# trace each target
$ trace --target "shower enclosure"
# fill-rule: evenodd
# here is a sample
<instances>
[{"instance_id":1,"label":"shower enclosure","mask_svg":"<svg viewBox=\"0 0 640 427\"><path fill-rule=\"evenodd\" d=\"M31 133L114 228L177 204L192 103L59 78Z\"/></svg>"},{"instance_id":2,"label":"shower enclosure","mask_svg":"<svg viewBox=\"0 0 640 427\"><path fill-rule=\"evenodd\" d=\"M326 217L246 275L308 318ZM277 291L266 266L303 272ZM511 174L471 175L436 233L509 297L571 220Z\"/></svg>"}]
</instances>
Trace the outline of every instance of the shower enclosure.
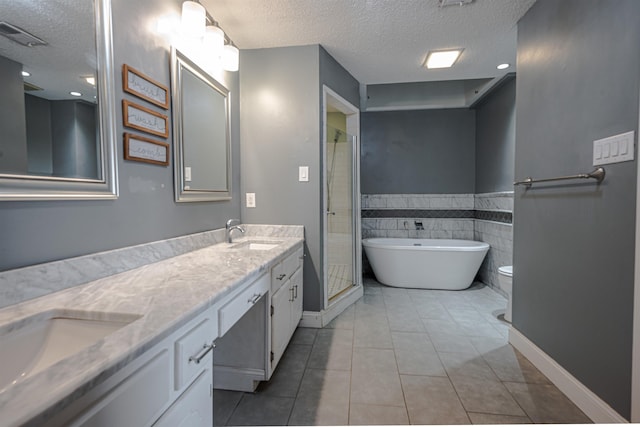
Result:
<instances>
[{"instance_id":1,"label":"shower enclosure","mask_svg":"<svg viewBox=\"0 0 640 427\"><path fill-rule=\"evenodd\" d=\"M354 248L355 244L355 228L354 209L356 205L354 190L354 174L357 149L355 137L346 133L345 127L339 125L340 119L339 115L333 118L332 123L338 122L338 127L327 123L326 134L326 184L327 230L328 298L330 302L352 287L356 282L354 278L356 261Z\"/></svg>"}]
</instances>

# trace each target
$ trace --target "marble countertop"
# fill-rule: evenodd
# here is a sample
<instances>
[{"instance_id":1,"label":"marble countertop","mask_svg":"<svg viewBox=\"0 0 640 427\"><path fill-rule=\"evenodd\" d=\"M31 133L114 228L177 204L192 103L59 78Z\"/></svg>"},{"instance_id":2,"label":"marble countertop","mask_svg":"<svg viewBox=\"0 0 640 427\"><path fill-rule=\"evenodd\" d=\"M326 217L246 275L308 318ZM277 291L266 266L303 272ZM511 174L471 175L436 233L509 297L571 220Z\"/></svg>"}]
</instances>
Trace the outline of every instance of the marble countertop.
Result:
<instances>
[{"instance_id":1,"label":"marble countertop","mask_svg":"<svg viewBox=\"0 0 640 427\"><path fill-rule=\"evenodd\" d=\"M105 319L110 316L132 315L141 317L90 346L42 371L0 391L0 426L12 426L47 419L87 392L100 381L106 379L191 319L222 299L237 286L258 277L287 255L304 240L300 237L264 237L253 236L237 239L233 244L221 243L140 267L22 303L0 309L0 336L29 322L36 314L52 310L77 312L82 311L105 313ZM277 241L281 243L273 249L262 251L232 248L235 244L246 240Z\"/></svg>"}]
</instances>

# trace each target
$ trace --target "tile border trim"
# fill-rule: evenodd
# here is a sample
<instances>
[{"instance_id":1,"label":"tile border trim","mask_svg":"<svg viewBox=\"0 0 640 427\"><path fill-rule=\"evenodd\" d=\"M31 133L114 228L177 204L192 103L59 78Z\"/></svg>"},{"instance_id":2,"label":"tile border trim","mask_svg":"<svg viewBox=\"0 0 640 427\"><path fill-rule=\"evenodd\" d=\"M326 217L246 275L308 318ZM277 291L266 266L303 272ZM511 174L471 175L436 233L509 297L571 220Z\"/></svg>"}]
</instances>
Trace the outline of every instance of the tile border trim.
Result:
<instances>
[{"instance_id":1,"label":"tile border trim","mask_svg":"<svg viewBox=\"0 0 640 427\"><path fill-rule=\"evenodd\" d=\"M372 218L424 218L447 219L473 219L497 222L508 224L512 224L512 213L503 211L490 211L482 210L460 209L445 210L439 209L361 209L361 218L365 219Z\"/></svg>"}]
</instances>

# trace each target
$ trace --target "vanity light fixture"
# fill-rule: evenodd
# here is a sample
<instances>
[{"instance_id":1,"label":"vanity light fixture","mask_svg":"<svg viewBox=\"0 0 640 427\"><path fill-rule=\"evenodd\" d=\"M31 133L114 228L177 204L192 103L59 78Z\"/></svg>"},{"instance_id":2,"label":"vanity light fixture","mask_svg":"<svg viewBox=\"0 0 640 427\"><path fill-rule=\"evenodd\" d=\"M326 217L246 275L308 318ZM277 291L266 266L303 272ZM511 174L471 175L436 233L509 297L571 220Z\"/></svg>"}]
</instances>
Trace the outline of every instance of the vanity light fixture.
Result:
<instances>
[{"instance_id":1,"label":"vanity light fixture","mask_svg":"<svg viewBox=\"0 0 640 427\"><path fill-rule=\"evenodd\" d=\"M204 68L214 67L219 69L220 65L225 71L238 71L239 65L239 51L233 42L224 32L213 18L199 1L189 1L183 1L180 24L176 25L175 20L168 16L158 19L157 26L157 31L161 34L171 37L171 44L176 46L183 51L197 56L200 63L209 64Z\"/></svg>"},{"instance_id":2,"label":"vanity light fixture","mask_svg":"<svg viewBox=\"0 0 640 427\"><path fill-rule=\"evenodd\" d=\"M459 57L463 49L456 49L453 50L430 51L425 62L425 66L429 69L448 68L452 67Z\"/></svg>"},{"instance_id":3,"label":"vanity light fixture","mask_svg":"<svg viewBox=\"0 0 640 427\"><path fill-rule=\"evenodd\" d=\"M82 93L76 91L72 91L68 93L73 96L80 97L82 96Z\"/></svg>"},{"instance_id":4,"label":"vanity light fixture","mask_svg":"<svg viewBox=\"0 0 640 427\"><path fill-rule=\"evenodd\" d=\"M506 69L510 67L510 64L508 63L502 63L497 66L497 69L501 70Z\"/></svg>"}]
</instances>

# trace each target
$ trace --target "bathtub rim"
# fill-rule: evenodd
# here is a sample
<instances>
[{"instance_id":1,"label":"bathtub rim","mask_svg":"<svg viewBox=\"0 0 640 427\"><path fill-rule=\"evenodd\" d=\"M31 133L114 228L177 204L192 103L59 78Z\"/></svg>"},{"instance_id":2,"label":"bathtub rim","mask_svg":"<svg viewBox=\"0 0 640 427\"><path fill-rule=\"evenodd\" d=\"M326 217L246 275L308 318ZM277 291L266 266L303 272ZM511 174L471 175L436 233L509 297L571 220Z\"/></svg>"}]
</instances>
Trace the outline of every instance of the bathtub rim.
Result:
<instances>
[{"instance_id":1,"label":"bathtub rim","mask_svg":"<svg viewBox=\"0 0 640 427\"><path fill-rule=\"evenodd\" d=\"M366 247L378 249L405 250L434 251L469 252L489 251L490 247L489 243L474 240L456 239L438 239L416 238L367 238L362 240L362 245ZM439 244L413 245L417 241L430 242L441 242L439 243L449 242L449 244ZM402 241L407 242L404 244L394 244L390 241L398 242ZM467 245L459 245L464 242Z\"/></svg>"}]
</instances>

